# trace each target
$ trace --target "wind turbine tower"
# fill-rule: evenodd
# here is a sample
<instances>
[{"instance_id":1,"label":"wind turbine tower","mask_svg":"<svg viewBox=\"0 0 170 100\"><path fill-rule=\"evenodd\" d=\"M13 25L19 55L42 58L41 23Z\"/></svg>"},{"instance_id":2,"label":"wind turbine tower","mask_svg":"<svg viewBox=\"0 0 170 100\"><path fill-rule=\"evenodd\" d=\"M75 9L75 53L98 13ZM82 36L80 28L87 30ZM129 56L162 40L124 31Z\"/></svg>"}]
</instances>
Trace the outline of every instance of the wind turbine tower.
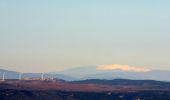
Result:
<instances>
[{"instance_id":1,"label":"wind turbine tower","mask_svg":"<svg viewBox=\"0 0 170 100\"><path fill-rule=\"evenodd\" d=\"M5 72L3 72L3 76L2 81L5 81Z\"/></svg>"},{"instance_id":2,"label":"wind turbine tower","mask_svg":"<svg viewBox=\"0 0 170 100\"><path fill-rule=\"evenodd\" d=\"M44 80L44 73L42 73L41 76L41 80Z\"/></svg>"},{"instance_id":3,"label":"wind turbine tower","mask_svg":"<svg viewBox=\"0 0 170 100\"><path fill-rule=\"evenodd\" d=\"M51 77L51 80L54 80L53 74Z\"/></svg>"},{"instance_id":4,"label":"wind turbine tower","mask_svg":"<svg viewBox=\"0 0 170 100\"><path fill-rule=\"evenodd\" d=\"M19 80L23 79L22 78L22 73L19 73Z\"/></svg>"}]
</instances>

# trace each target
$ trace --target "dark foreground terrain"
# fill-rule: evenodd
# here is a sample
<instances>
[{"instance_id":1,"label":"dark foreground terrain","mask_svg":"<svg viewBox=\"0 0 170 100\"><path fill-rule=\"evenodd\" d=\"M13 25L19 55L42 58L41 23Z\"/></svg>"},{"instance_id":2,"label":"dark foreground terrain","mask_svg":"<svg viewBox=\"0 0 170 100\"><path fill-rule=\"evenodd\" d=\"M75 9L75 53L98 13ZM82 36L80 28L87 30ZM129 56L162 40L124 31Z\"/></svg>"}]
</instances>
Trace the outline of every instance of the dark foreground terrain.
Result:
<instances>
[{"instance_id":1,"label":"dark foreground terrain","mask_svg":"<svg viewBox=\"0 0 170 100\"><path fill-rule=\"evenodd\" d=\"M59 91L41 90L37 91L29 90L17 90L9 89L5 89L0 91L0 100L170 100L170 92L162 91L149 91L131 92L103 92L99 93L93 92L82 92L64 91Z\"/></svg>"},{"instance_id":2,"label":"dark foreground terrain","mask_svg":"<svg viewBox=\"0 0 170 100\"><path fill-rule=\"evenodd\" d=\"M162 91L149 91L131 92L103 92L99 93L93 92L82 92L64 91L59 91L41 90L37 91L29 90L21 90L5 89L0 91L0 100L170 100L170 92Z\"/></svg>"},{"instance_id":3,"label":"dark foreground terrain","mask_svg":"<svg viewBox=\"0 0 170 100\"><path fill-rule=\"evenodd\" d=\"M113 80L109 81L99 80L88 80L76 82L55 81L27 81L9 80L11 81L0 82L0 100L170 100L170 83L166 82L150 81L143 81L123 80Z\"/></svg>"}]
</instances>

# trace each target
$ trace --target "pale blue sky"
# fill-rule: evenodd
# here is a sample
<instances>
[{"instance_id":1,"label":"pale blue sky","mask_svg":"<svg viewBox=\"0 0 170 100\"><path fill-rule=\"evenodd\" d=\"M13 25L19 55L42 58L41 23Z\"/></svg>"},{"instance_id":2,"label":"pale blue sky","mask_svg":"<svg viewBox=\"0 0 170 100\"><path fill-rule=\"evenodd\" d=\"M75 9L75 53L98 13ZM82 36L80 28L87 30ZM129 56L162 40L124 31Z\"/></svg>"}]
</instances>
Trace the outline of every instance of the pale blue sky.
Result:
<instances>
[{"instance_id":1,"label":"pale blue sky","mask_svg":"<svg viewBox=\"0 0 170 100\"><path fill-rule=\"evenodd\" d=\"M122 64L146 67L154 69L165 69L170 70L170 19L170 0L139 0L141 1L133 0L0 0L0 66L3 68L21 71L35 71L40 68L40 71L53 71L61 69L65 69L78 66L98 65L113 64Z\"/></svg>"}]
</instances>

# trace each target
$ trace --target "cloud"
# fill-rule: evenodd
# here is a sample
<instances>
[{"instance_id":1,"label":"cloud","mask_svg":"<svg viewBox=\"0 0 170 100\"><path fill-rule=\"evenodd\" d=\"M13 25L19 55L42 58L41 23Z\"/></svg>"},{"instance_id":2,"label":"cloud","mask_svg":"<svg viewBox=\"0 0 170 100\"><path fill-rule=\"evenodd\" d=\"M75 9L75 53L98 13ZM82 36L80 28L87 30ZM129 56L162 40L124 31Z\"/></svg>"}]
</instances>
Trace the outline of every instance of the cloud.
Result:
<instances>
[{"instance_id":1,"label":"cloud","mask_svg":"<svg viewBox=\"0 0 170 100\"><path fill-rule=\"evenodd\" d=\"M96 67L97 70L117 70L128 71L141 72L147 72L152 70L150 69L141 67L137 67L126 65L113 64L111 65L105 65Z\"/></svg>"}]
</instances>

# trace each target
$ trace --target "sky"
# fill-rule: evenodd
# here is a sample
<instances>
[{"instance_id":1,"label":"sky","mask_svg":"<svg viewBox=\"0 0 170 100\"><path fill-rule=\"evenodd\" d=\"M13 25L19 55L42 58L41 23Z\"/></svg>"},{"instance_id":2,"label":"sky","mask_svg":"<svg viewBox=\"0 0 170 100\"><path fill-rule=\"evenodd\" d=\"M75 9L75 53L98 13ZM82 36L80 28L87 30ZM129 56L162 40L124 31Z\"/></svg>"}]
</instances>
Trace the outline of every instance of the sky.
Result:
<instances>
[{"instance_id":1,"label":"sky","mask_svg":"<svg viewBox=\"0 0 170 100\"><path fill-rule=\"evenodd\" d=\"M91 66L102 65L119 64L133 66L139 66L153 69L170 70L170 12L170 0L96 0L0 0L0 68L13 70L27 72L45 72L56 71L81 66Z\"/></svg>"}]
</instances>

